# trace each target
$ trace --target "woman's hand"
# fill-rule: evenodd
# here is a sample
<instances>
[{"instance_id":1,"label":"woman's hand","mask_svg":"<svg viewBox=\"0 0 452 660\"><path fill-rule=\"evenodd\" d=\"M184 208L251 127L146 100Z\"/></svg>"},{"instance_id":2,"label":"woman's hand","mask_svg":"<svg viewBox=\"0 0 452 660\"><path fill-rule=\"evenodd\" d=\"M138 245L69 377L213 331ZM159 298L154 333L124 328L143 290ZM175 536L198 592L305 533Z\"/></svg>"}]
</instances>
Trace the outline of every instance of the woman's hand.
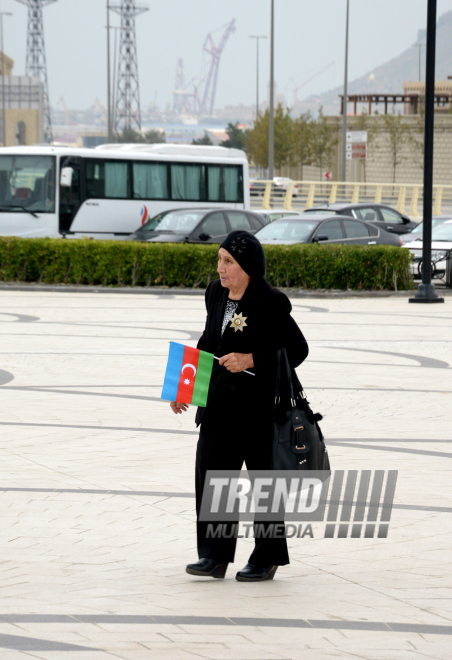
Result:
<instances>
[{"instance_id":1,"label":"woman's hand","mask_svg":"<svg viewBox=\"0 0 452 660\"><path fill-rule=\"evenodd\" d=\"M187 411L189 407L188 404L177 402L170 401L170 406L172 410L175 414L182 414L183 411Z\"/></svg>"},{"instance_id":2,"label":"woman's hand","mask_svg":"<svg viewBox=\"0 0 452 660\"><path fill-rule=\"evenodd\" d=\"M247 354L237 353L230 353L220 358L219 363L221 366L225 366L231 373L237 373L254 367L253 357L252 353Z\"/></svg>"}]
</instances>

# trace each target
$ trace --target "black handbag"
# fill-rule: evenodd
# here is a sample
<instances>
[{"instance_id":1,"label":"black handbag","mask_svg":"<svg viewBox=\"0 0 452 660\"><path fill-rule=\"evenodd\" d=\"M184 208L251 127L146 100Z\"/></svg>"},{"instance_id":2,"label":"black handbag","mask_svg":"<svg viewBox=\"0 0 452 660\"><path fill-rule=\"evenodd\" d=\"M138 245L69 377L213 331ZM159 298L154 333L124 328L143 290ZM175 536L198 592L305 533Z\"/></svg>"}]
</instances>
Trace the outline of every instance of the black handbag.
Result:
<instances>
[{"instance_id":1,"label":"black handbag","mask_svg":"<svg viewBox=\"0 0 452 660\"><path fill-rule=\"evenodd\" d=\"M322 419L322 415L313 413L305 396L300 382L295 371L291 369L288 361L286 349L278 349L277 361L277 370L275 394L274 423L271 469L276 470L330 470L330 463L323 436L318 423Z\"/></svg>"}]
</instances>

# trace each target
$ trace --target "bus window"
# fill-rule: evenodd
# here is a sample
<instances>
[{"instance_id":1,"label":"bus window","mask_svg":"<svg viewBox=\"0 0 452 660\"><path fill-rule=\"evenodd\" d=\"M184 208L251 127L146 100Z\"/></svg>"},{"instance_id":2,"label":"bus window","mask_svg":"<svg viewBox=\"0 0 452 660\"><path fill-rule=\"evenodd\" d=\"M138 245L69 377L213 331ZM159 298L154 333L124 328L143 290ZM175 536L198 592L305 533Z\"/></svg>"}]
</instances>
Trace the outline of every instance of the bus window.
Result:
<instances>
[{"instance_id":1,"label":"bus window","mask_svg":"<svg viewBox=\"0 0 452 660\"><path fill-rule=\"evenodd\" d=\"M23 156L7 155L0 155L0 207L13 206L16 211L21 206L35 212L55 212L55 157L27 155Z\"/></svg>"},{"instance_id":2,"label":"bus window","mask_svg":"<svg viewBox=\"0 0 452 660\"><path fill-rule=\"evenodd\" d=\"M133 162L133 197L141 199L160 199L165 200L169 199L168 188L168 168L166 164L161 163Z\"/></svg>"},{"instance_id":3,"label":"bus window","mask_svg":"<svg viewBox=\"0 0 452 660\"><path fill-rule=\"evenodd\" d=\"M205 165L187 164L171 164L171 176L172 200L198 201L206 201L205 170Z\"/></svg>"},{"instance_id":4,"label":"bus window","mask_svg":"<svg viewBox=\"0 0 452 660\"><path fill-rule=\"evenodd\" d=\"M127 162L109 161L87 159L86 164L86 182L87 198L116 198L125 199L130 198L130 192L129 169Z\"/></svg>"},{"instance_id":5,"label":"bus window","mask_svg":"<svg viewBox=\"0 0 452 660\"><path fill-rule=\"evenodd\" d=\"M239 166L230 166L208 165L208 201L215 201L243 202L243 183L242 168Z\"/></svg>"},{"instance_id":6,"label":"bus window","mask_svg":"<svg viewBox=\"0 0 452 660\"><path fill-rule=\"evenodd\" d=\"M224 198L224 185L222 179L222 166L210 165L208 168L208 197L209 201L222 201Z\"/></svg>"},{"instance_id":7,"label":"bus window","mask_svg":"<svg viewBox=\"0 0 452 660\"><path fill-rule=\"evenodd\" d=\"M223 167L223 172L225 195L225 201L239 202L243 202L243 190L242 169L237 167Z\"/></svg>"}]
</instances>

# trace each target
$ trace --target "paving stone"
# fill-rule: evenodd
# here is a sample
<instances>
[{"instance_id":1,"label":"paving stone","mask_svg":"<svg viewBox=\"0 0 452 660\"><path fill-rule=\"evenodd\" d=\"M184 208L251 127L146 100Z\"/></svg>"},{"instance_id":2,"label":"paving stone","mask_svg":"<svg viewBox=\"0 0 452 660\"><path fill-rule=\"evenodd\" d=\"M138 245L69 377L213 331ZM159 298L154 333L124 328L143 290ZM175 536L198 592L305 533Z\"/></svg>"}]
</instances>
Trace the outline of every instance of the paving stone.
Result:
<instances>
[{"instance_id":1,"label":"paving stone","mask_svg":"<svg viewBox=\"0 0 452 660\"><path fill-rule=\"evenodd\" d=\"M223 582L187 576L184 565L196 558L194 480L194 459L197 437L193 408L177 419L159 398L170 338L194 346L205 317L203 296L166 296L0 290L0 455L1 467L0 496L0 660L25 658L20 638L45 641L29 654L43 659L61 657L67 651L47 651L44 644L73 644L93 650L70 651L70 657L94 660L108 658L180 660L194 656L221 660L320 659L410 660L421 657L449 660L452 629L451 579L452 445L450 418L452 347L450 298L441 306L408 305L406 298L293 299L294 315L310 344L310 356L298 371L314 410L324 413L322 424L334 469L397 469L399 473L388 539L324 539L322 524L313 524L314 538L289 539L291 565L279 569L273 582L245 584L234 581L235 572L246 563L254 541L240 538L236 558ZM38 320L26 323L12 320L11 313L33 315Z\"/></svg>"}]
</instances>

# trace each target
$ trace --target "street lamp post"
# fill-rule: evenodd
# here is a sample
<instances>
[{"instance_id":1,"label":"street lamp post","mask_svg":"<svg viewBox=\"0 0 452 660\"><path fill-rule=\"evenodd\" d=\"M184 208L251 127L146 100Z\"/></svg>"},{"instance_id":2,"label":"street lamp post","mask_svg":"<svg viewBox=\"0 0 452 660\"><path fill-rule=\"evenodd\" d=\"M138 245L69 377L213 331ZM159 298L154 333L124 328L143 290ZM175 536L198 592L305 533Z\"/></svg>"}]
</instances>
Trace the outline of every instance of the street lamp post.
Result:
<instances>
[{"instance_id":1,"label":"street lamp post","mask_svg":"<svg viewBox=\"0 0 452 660\"><path fill-rule=\"evenodd\" d=\"M418 287L414 298L410 298L409 302L420 302L425 303L444 302L444 298L439 298L434 285L431 281L431 249L432 237L433 165L434 130L434 110L435 76L436 25L437 7L437 0L428 0L427 11L426 65L425 102L424 147L424 184L423 207L423 240L422 263L422 282Z\"/></svg>"},{"instance_id":2,"label":"street lamp post","mask_svg":"<svg viewBox=\"0 0 452 660\"><path fill-rule=\"evenodd\" d=\"M108 142L111 143L113 142L112 133L112 119L111 96L111 84L110 61L110 5L109 0L107 0L106 6L107 8L107 120Z\"/></svg>"},{"instance_id":3,"label":"street lamp post","mask_svg":"<svg viewBox=\"0 0 452 660\"><path fill-rule=\"evenodd\" d=\"M5 71L4 73L5 65L5 56L3 42L3 16L12 16L12 13L8 12L0 12L0 48L2 55L2 140L3 146L6 146L6 121L5 98L5 92L4 81Z\"/></svg>"},{"instance_id":4,"label":"street lamp post","mask_svg":"<svg viewBox=\"0 0 452 660\"><path fill-rule=\"evenodd\" d=\"M271 0L271 19L270 42L270 86L269 109L269 128L268 163L268 178L273 181L274 173L274 0Z\"/></svg>"},{"instance_id":5,"label":"street lamp post","mask_svg":"<svg viewBox=\"0 0 452 660\"><path fill-rule=\"evenodd\" d=\"M421 51L423 46L425 46L425 44L423 43L416 43L418 44L414 44L413 47L418 47L419 49L419 81L421 81Z\"/></svg>"},{"instance_id":6,"label":"street lamp post","mask_svg":"<svg viewBox=\"0 0 452 660\"><path fill-rule=\"evenodd\" d=\"M343 119L342 142L342 157L341 178L344 183L346 180L346 143L347 121L347 109L348 87L348 51L349 29L349 0L347 0L346 9L346 23L345 56L344 84L343 97Z\"/></svg>"},{"instance_id":7,"label":"street lamp post","mask_svg":"<svg viewBox=\"0 0 452 660\"><path fill-rule=\"evenodd\" d=\"M258 36L254 35L250 35L249 38L256 39L256 49L257 47L256 54L256 120L258 119L259 111L259 39L267 39L267 36L260 35Z\"/></svg>"}]
</instances>

